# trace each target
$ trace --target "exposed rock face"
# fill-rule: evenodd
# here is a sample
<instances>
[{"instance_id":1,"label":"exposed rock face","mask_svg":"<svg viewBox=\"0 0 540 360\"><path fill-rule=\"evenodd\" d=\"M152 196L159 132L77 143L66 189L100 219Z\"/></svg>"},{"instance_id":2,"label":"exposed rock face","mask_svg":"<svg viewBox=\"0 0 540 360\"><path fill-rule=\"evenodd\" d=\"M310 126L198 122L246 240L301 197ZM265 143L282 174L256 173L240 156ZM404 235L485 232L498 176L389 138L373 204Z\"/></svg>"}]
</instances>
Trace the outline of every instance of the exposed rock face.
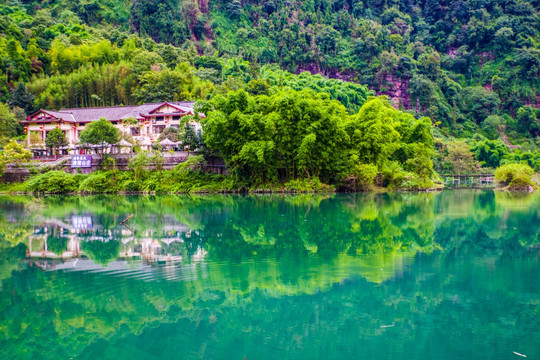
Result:
<instances>
[{"instance_id":1,"label":"exposed rock face","mask_svg":"<svg viewBox=\"0 0 540 360\"><path fill-rule=\"evenodd\" d=\"M405 109L411 109L410 99L410 95L408 91L409 87L409 78L402 78L396 77L391 74L386 74L382 79L378 93L383 95L387 95L395 107L398 108L402 107Z\"/></svg>"},{"instance_id":2,"label":"exposed rock face","mask_svg":"<svg viewBox=\"0 0 540 360\"><path fill-rule=\"evenodd\" d=\"M538 109L540 109L540 95L536 95L534 101L526 101L524 105L525 105L537 108Z\"/></svg>"},{"instance_id":3,"label":"exposed rock face","mask_svg":"<svg viewBox=\"0 0 540 360\"><path fill-rule=\"evenodd\" d=\"M302 72L307 71L313 74L319 74L326 77L333 79L337 79L345 81L354 81L356 74L352 71L340 71L336 69L324 69L320 68L318 64L314 63L309 64L304 64L298 67L295 74L299 74Z\"/></svg>"},{"instance_id":4,"label":"exposed rock face","mask_svg":"<svg viewBox=\"0 0 540 360\"><path fill-rule=\"evenodd\" d=\"M198 0L198 7L202 14L203 13L209 13L209 0Z\"/></svg>"},{"instance_id":5,"label":"exposed rock face","mask_svg":"<svg viewBox=\"0 0 540 360\"><path fill-rule=\"evenodd\" d=\"M377 95L387 95L393 105L397 108L411 109L411 98L409 92L409 82L410 78L406 77L403 78L397 77L391 74L381 75L379 83L379 88L374 89ZM331 78L346 81L354 81L356 77L355 73L352 71L340 71L336 69L323 69L316 63L312 63L308 64L304 64L298 67L296 74L306 71L310 72L312 74L319 74Z\"/></svg>"}]
</instances>

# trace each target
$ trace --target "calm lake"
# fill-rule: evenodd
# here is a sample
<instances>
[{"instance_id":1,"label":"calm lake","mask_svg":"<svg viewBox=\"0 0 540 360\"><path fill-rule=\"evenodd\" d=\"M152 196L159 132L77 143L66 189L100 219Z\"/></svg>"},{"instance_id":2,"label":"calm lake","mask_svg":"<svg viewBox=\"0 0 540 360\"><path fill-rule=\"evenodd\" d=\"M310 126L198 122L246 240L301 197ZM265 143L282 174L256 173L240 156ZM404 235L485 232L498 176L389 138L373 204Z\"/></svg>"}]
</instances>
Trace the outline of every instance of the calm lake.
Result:
<instances>
[{"instance_id":1,"label":"calm lake","mask_svg":"<svg viewBox=\"0 0 540 360\"><path fill-rule=\"evenodd\" d=\"M184 196L0 197L0 359L341 359L522 359L540 359L540 194L508 194L489 191L461 190L430 194L357 194L245 196ZM120 222L133 214L125 226Z\"/></svg>"}]
</instances>

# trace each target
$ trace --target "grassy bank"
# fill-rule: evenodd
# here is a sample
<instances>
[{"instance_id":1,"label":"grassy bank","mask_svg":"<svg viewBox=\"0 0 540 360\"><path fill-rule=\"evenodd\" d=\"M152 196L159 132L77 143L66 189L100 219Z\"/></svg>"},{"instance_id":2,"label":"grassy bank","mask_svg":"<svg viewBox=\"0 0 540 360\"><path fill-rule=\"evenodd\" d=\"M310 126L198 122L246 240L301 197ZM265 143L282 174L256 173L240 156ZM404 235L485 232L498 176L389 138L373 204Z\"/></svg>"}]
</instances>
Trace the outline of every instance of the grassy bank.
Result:
<instances>
[{"instance_id":1,"label":"grassy bank","mask_svg":"<svg viewBox=\"0 0 540 360\"><path fill-rule=\"evenodd\" d=\"M57 170L31 176L27 181L20 183L0 183L0 193L34 193L57 194L81 194L104 193L114 194L129 193L228 193L253 192L255 193L274 192L336 192L336 187L321 183L317 178L291 181L284 183L266 184L258 186L249 186L235 180L232 176L209 173L195 169L183 168L173 170L147 171L143 174L136 171L105 170L87 174L72 174Z\"/></svg>"},{"instance_id":2,"label":"grassy bank","mask_svg":"<svg viewBox=\"0 0 540 360\"><path fill-rule=\"evenodd\" d=\"M440 185L424 189L409 186L408 182L401 187L382 187L371 184L365 187L352 189L346 187L325 184L315 177L308 179L299 179L282 182L253 185L239 181L232 176L210 173L182 164L171 170L144 170L140 169L124 171L116 170L103 170L88 174L73 174L58 170L53 170L38 174L34 174L23 183L0 183L0 193L28 193L57 194L88 194L103 193L112 194L135 193L156 193L160 194L175 193L295 193L320 192L355 191L383 192L389 190L426 190L441 189Z\"/></svg>"}]
</instances>

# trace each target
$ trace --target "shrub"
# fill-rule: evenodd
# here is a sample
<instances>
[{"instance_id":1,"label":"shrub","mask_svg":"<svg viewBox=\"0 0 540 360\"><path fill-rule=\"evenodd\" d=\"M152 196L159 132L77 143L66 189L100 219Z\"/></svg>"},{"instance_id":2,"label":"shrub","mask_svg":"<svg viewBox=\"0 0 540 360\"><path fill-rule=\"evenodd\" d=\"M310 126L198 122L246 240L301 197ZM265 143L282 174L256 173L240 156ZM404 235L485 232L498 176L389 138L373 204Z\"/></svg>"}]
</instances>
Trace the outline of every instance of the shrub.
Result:
<instances>
[{"instance_id":1,"label":"shrub","mask_svg":"<svg viewBox=\"0 0 540 360\"><path fill-rule=\"evenodd\" d=\"M331 186L325 184L320 181L318 177L314 177L309 179L300 179L292 180L286 183L285 186L286 189L295 191L296 192L304 192L327 191L334 191L335 189Z\"/></svg>"},{"instance_id":2,"label":"shrub","mask_svg":"<svg viewBox=\"0 0 540 360\"><path fill-rule=\"evenodd\" d=\"M407 178L411 176L411 174L403 169L400 164L394 161L395 162L388 162L383 168L380 175L377 176L376 183L378 186L387 187L391 189L400 188L402 187Z\"/></svg>"},{"instance_id":3,"label":"shrub","mask_svg":"<svg viewBox=\"0 0 540 360\"><path fill-rule=\"evenodd\" d=\"M81 175L75 175L66 173L62 171L50 171L30 179L27 187L29 191L48 193L68 193L77 191L79 182L81 178Z\"/></svg>"},{"instance_id":4,"label":"shrub","mask_svg":"<svg viewBox=\"0 0 540 360\"><path fill-rule=\"evenodd\" d=\"M500 167L495 171L495 179L497 182L516 190L529 188L534 186L532 179L534 172L532 168L528 165L524 164L515 163L513 164L507 164Z\"/></svg>"},{"instance_id":5,"label":"shrub","mask_svg":"<svg viewBox=\"0 0 540 360\"><path fill-rule=\"evenodd\" d=\"M345 187L349 190L367 190L373 183L378 173L378 169L376 165L372 164L356 164L350 172L348 176L344 179Z\"/></svg>"},{"instance_id":6,"label":"shrub","mask_svg":"<svg viewBox=\"0 0 540 360\"><path fill-rule=\"evenodd\" d=\"M111 192L113 191L113 184L111 182L112 177L110 172L95 172L90 175L80 182L78 190L82 192L100 193Z\"/></svg>"},{"instance_id":7,"label":"shrub","mask_svg":"<svg viewBox=\"0 0 540 360\"><path fill-rule=\"evenodd\" d=\"M411 172L407 172L403 182L401 184L400 188L410 190L421 190L431 188L434 184L432 180L419 176L416 174Z\"/></svg>"},{"instance_id":8,"label":"shrub","mask_svg":"<svg viewBox=\"0 0 540 360\"><path fill-rule=\"evenodd\" d=\"M124 182L122 187L124 191L131 192L135 192L139 191L139 183L133 180L129 180L125 182Z\"/></svg>"}]
</instances>

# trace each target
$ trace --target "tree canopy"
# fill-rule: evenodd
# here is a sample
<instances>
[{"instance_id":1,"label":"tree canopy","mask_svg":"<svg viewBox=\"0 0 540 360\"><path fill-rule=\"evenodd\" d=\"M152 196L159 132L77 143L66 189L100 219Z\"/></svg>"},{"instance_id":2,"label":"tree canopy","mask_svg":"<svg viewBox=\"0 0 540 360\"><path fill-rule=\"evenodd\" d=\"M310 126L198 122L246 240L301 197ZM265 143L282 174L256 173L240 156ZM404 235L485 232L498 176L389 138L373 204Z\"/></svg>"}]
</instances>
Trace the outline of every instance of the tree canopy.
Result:
<instances>
[{"instance_id":1,"label":"tree canopy","mask_svg":"<svg viewBox=\"0 0 540 360\"><path fill-rule=\"evenodd\" d=\"M104 118L100 118L99 120L91 122L87 125L83 131L81 131L79 139L80 139L81 144L92 145L99 145L102 147L108 144L116 144L119 140L119 131L111 122Z\"/></svg>"},{"instance_id":2,"label":"tree canopy","mask_svg":"<svg viewBox=\"0 0 540 360\"><path fill-rule=\"evenodd\" d=\"M356 115L349 116L344 106L338 101L329 99L329 95L311 90L296 91L288 89L276 92L271 95L252 96L242 90L225 96L216 96L209 104L212 109L203 121L206 144L211 148L218 150L238 180L257 185L273 181L316 177L327 183L337 183L350 176L351 169L358 164L373 164L381 172L393 164L403 171L411 171L410 175L430 181L432 174L431 150L433 143L430 120L425 118L417 120L411 115L396 110L383 98L373 98L367 101Z\"/></svg>"},{"instance_id":3,"label":"tree canopy","mask_svg":"<svg viewBox=\"0 0 540 360\"><path fill-rule=\"evenodd\" d=\"M47 147L53 149L53 150L55 154L59 147L61 147L67 145L67 141L65 135L65 133L59 128L55 128L47 133L45 144Z\"/></svg>"}]
</instances>

